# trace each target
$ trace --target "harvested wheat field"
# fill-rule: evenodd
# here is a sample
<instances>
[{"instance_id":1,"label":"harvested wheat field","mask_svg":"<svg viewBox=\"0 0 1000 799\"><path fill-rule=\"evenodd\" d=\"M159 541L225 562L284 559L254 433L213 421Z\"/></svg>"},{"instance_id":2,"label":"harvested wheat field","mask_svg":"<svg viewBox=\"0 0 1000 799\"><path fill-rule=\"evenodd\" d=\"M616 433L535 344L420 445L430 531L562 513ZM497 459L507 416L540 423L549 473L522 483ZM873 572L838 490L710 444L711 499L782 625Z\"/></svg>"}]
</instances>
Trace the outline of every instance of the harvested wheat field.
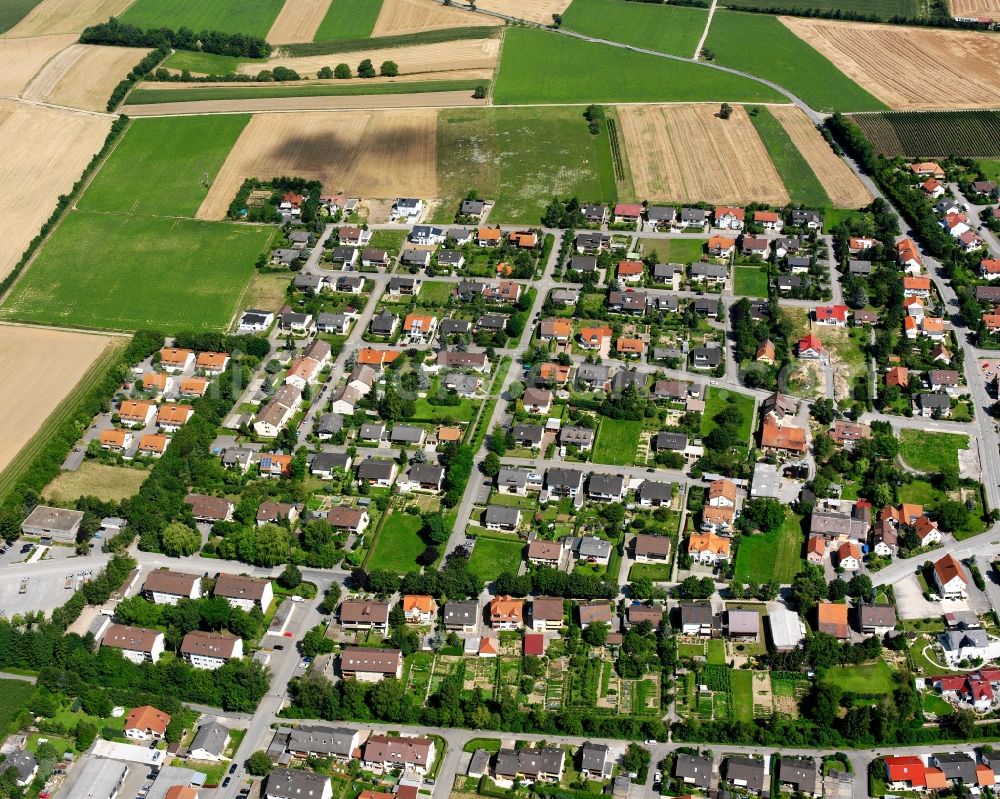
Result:
<instances>
[{"instance_id":1,"label":"harvested wheat field","mask_svg":"<svg viewBox=\"0 0 1000 799\"><path fill-rule=\"evenodd\" d=\"M286 0L266 37L268 42L274 44L311 42L331 3L331 0Z\"/></svg>"},{"instance_id":2,"label":"harvested wheat field","mask_svg":"<svg viewBox=\"0 0 1000 799\"><path fill-rule=\"evenodd\" d=\"M494 17L478 14L453 6L445 6L435 0L383 0L381 10L372 32L372 37L387 36L433 30L490 25L503 25L502 21Z\"/></svg>"},{"instance_id":3,"label":"harvested wheat field","mask_svg":"<svg viewBox=\"0 0 1000 799\"><path fill-rule=\"evenodd\" d=\"M0 417L6 421L0 429L0 470L6 468L22 448L38 431L49 416L73 390L98 358L115 342L121 342L121 338L44 328L10 325L3 325L0 329L0 383L5 389L0 395Z\"/></svg>"},{"instance_id":4,"label":"harvested wheat field","mask_svg":"<svg viewBox=\"0 0 1000 799\"><path fill-rule=\"evenodd\" d=\"M781 21L794 33L825 56L853 80L895 110L914 110L995 107L1000 86L1000 37L993 34L964 31L781 17Z\"/></svg>"},{"instance_id":5,"label":"harvested wheat field","mask_svg":"<svg viewBox=\"0 0 1000 799\"><path fill-rule=\"evenodd\" d=\"M869 205L874 198L844 161L836 155L823 137L800 108L789 106L770 106L769 111L781 124L807 162L835 206L843 208L858 208Z\"/></svg>"},{"instance_id":6,"label":"harvested wheat field","mask_svg":"<svg viewBox=\"0 0 1000 799\"><path fill-rule=\"evenodd\" d=\"M620 106L617 111L637 196L649 200L672 202L699 201L722 204L745 204L753 201L781 205L790 201L787 192L743 106L734 106L732 116L726 121L717 117L718 104Z\"/></svg>"},{"instance_id":7,"label":"harvested wheat field","mask_svg":"<svg viewBox=\"0 0 1000 799\"><path fill-rule=\"evenodd\" d=\"M384 48L360 51L343 54L295 57L271 57L267 67L285 66L295 70L300 74L315 77L316 72L323 67L331 67L342 61L347 61L354 70L363 59L370 59L377 69L382 62L390 60L398 64L400 75L413 75L446 71L474 69L494 69L497 63L501 45L500 38L464 40L393 48ZM262 69L259 62L240 64L236 71L246 74L256 75Z\"/></svg>"},{"instance_id":8,"label":"harvested wheat field","mask_svg":"<svg viewBox=\"0 0 1000 799\"><path fill-rule=\"evenodd\" d=\"M65 35L43 36L17 40L0 39L0 95L9 97L18 96L48 62L76 42L77 37L71 34Z\"/></svg>"},{"instance_id":9,"label":"harvested wheat field","mask_svg":"<svg viewBox=\"0 0 1000 799\"><path fill-rule=\"evenodd\" d=\"M570 4L571 0L482 0L476 3L476 7L485 10L495 12L518 19L522 19L549 26L553 21L553 14L562 14Z\"/></svg>"},{"instance_id":10,"label":"harvested wheat field","mask_svg":"<svg viewBox=\"0 0 1000 799\"><path fill-rule=\"evenodd\" d=\"M1000 0L949 0L949 8L953 17L961 17L965 18L978 17L989 17L993 19L1000 17Z\"/></svg>"},{"instance_id":11,"label":"harvested wheat field","mask_svg":"<svg viewBox=\"0 0 1000 799\"><path fill-rule=\"evenodd\" d=\"M69 107L102 112L106 110L108 99L116 86L149 51L141 48L125 48L75 44L62 51L49 61L45 66L24 89L23 97Z\"/></svg>"},{"instance_id":12,"label":"harvested wheat field","mask_svg":"<svg viewBox=\"0 0 1000 799\"><path fill-rule=\"evenodd\" d=\"M88 26L105 22L111 17L117 17L135 1L133 0L43 0L16 25L4 34L4 38L15 38L37 36L48 34L79 33Z\"/></svg>"},{"instance_id":13,"label":"harvested wheat field","mask_svg":"<svg viewBox=\"0 0 1000 799\"><path fill-rule=\"evenodd\" d=\"M54 209L59 195L68 193L95 153L99 151L112 123L111 117L34 106L14 101L0 101L0 185L8 189L0 194L0 219L5 220L0 235L0 279L8 274ZM22 189L30 186L30 201L26 201Z\"/></svg>"},{"instance_id":14,"label":"harvested wheat field","mask_svg":"<svg viewBox=\"0 0 1000 799\"><path fill-rule=\"evenodd\" d=\"M400 196L432 198L437 195L436 160L437 111L432 109L380 111L312 112L255 115L244 129L218 174L197 214L198 219L222 219L245 177L269 178L276 175L293 175L320 180L325 191L332 193L339 191L366 198L393 198Z\"/></svg>"}]
</instances>

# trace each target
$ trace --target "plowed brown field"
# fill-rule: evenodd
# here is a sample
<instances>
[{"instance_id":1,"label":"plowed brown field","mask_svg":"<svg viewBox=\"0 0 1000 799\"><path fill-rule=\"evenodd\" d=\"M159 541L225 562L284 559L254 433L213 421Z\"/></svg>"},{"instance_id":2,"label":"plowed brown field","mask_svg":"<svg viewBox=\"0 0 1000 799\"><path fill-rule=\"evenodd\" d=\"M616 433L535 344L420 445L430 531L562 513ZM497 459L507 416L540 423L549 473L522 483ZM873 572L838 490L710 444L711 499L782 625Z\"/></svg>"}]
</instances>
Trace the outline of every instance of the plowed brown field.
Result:
<instances>
[{"instance_id":1,"label":"plowed brown field","mask_svg":"<svg viewBox=\"0 0 1000 799\"><path fill-rule=\"evenodd\" d=\"M75 44L55 55L25 88L22 97L70 107L102 112L106 110L108 99L115 87L149 51L141 48L125 48Z\"/></svg>"},{"instance_id":2,"label":"plowed brown field","mask_svg":"<svg viewBox=\"0 0 1000 799\"><path fill-rule=\"evenodd\" d=\"M990 17L996 20L1000 15L1000 2L997 0L949 0L949 8L953 16L962 17Z\"/></svg>"},{"instance_id":3,"label":"plowed brown field","mask_svg":"<svg viewBox=\"0 0 1000 799\"><path fill-rule=\"evenodd\" d=\"M799 108L790 105L769 107L770 112L778 119L817 177L835 206L846 208L859 208L870 204L873 197L845 162L836 155L812 123Z\"/></svg>"},{"instance_id":4,"label":"plowed brown field","mask_svg":"<svg viewBox=\"0 0 1000 799\"><path fill-rule=\"evenodd\" d=\"M995 107L1000 86L1000 35L977 32L781 17L781 21L794 33L825 56L853 80L895 110L906 110Z\"/></svg>"},{"instance_id":5,"label":"plowed brown field","mask_svg":"<svg viewBox=\"0 0 1000 799\"><path fill-rule=\"evenodd\" d=\"M319 69L342 62L348 63L353 71L362 60L370 59L377 69L382 62L390 59L398 65L400 75L408 75L470 69L494 69L497 63L501 43L499 39L475 39L391 48L379 48L342 54L295 57L272 57L268 63L269 67L281 65L295 70L302 75L314 76ZM256 75L261 69L260 62L242 64L237 68L237 72Z\"/></svg>"},{"instance_id":6,"label":"plowed brown field","mask_svg":"<svg viewBox=\"0 0 1000 799\"><path fill-rule=\"evenodd\" d=\"M0 39L0 96L18 96L37 74L49 61L66 48L70 47L77 39L76 35L70 34L34 37L25 39Z\"/></svg>"},{"instance_id":7,"label":"plowed brown field","mask_svg":"<svg viewBox=\"0 0 1000 799\"><path fill-rule=\"evenodd\" d=\"M255 115L243 131L217 176L197 215L198 219L222 219L243 180L248 177L268 178L278 175L292 175L321 180L325 191L332 193L339 191L365 198L393 198L400 196L432 198L437 196L436 158L437 111L431 109L384 111L310 112Z\"/></svg>"},{"instance_id":8,"label":"plowed brown field","mask_svg":"<svg viewBox=\"0 0 1000 799\"><path fill-rule=\"evenodd\" d=\"M4 469L38 431L44 422L81 380L94 362L116 339L109 336L42 328L11 325L1 325L0 330L0 382L6 389L0 393L0 417L6 421L0 429L0 470Z\"/></svg>"},{"instance_id":9,"label":"plowed brown field","mask_svg":"<svg viewBox=\"0 0 1000 799\"><path fill-rule=\"evenodd\" d=\"M754 201L782 205L790 201L787 192L754 127L742 106L735 106L731 117L725 121L715 116L717 104L661 106L620 106L617 110L637 197L654 201L679 202L692 201L743 204Z\"/></svg>"},{"instance_id":10,"label":"plowed brown field","mask_svg":"<svg viewBox=\"0 0 1000 799\"><path fill-rule=\"evenodd\" d=\"M117 17L135 1L133 0L43 0L16 25L4 34L4 38L13 38L66 33L80 33L85 27L107 21L112 16Z\"/></svg>"},{"instance_id":11,"label":"plowed brown field","mask_svg":"<svg viewBox=\"0 0 1000 799\"><path fill-rule=\"evenodd\" d=\"M0 193L0 218L4 222L0 232L0 278L8 274L54 209L59 195L68 193L94 154L100 149L113 121L110 117L51 109L14 101L0 101L0 184L5 190Z\"/></svg>"},{"instance_id":12,"label":"plowed brown field","mask_svg":"<svg viewBox=\"0 0 1000 799\"><path fill-rule=\"evenodd\" d=\"M272 44L311 42L331 3L331 0L286 0L278 16L275 20L266 38Z\"/></svg>"},{"instance_id":13,"label":"plowed brown field","mask_svg":"<svg viewBox=\"0 0 1000 799\"><path fill-rule=\"evenodd\" d=\"M383 0L380 14L373 29L372 36L376 37L452 28L503 24L501 20L485 15L480 15L452 6L445 6L434 0Z\"/></svg>"},{"instance_id":14,"label":"plowed brown field","mask_svg":"<svg viewBox=\"0 0 1000 799\"><path fill-rule=\"evenodd\" d=\"M495 12L519 19L523 19L546 25L553 24L553 14L562 14L570 4L571 0L482 0L476 3L477 8Z\"/></svg>"}]
</instances>

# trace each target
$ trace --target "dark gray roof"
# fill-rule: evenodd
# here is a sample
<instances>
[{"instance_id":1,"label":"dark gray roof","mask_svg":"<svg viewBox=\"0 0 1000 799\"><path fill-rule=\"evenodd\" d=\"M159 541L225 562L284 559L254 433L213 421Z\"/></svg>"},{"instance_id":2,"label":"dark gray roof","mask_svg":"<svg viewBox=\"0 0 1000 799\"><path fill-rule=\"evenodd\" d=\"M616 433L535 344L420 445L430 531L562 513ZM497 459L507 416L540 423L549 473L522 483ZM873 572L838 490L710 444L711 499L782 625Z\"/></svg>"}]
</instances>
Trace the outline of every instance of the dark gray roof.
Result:
<instances>
[{"instance_id":1,"label":"dark gray roof","mask_svg":"<svg viewBox=\"0 0 1000 799\"><path fill-rule=\"evenodd\" d=\"M523 424L513 425L512 434L517 442L526 441L535 444L540 443L544 432L543 428L539 425Z\"/></svg>"},{"instance_id":2,"label":"dark gray roof","mask_svg":"<svg viewBox=\"0 0 1000 799\"><path fill-rule=\"evenodd\" d=\"M812 264L810 257L797 256L787 257L787 263L790 268L809 268Z\"/></svg>"},{"instance_id":3,"label":"dark gray roof","mask_svg":"<svg viewBox=\"0 0 1000 799\"><path fill-rule=\"evenodd\" d=\"M686 434L675 432L660 432L655 438L655 450L665 450L682 451L687 447L688 439Z\"/></svg>"},{"instance_id":4,"label":"dark gray roof","mask_svg":"<svg viewBox=\"0 0 1000 799\"><path fill-rule=\"evenodd\" d=\"M382 423L366 423L361 426L359 433L359 438L363 440L378 440L385 436L385 425Z\"/></svg>"},{"instance_id":5,"label":"dark gray roof","mask_svg":"<svg viewBox=\"0 0 1000 799\"><path fill-rule=\"evenodd\" d=\"M5 773L12 767L17 773L17 777L19 781L24 782L30 778L36 767L37 763L35 758L29 751L17 751L6 756L6 761L0 767L0 774Z\"/></svg>"},{"instance_id":6,"label":"dark gray roof","mask_svg":"<svg viewBox=\"0 0 1000 799\"><path fill-rule=\"evenodd\" d=\"M448 601L445 605L443 613L445 624L476 624L479 618L479 606L477 601L471 600L469 601Z\"/></svg>"},{"instance_id":7,"label":"dark gray roof","mask_svg":"<svg viewBox=\"0 0 1000 799\"><path fill-rule=\"evenodd\" d=\"M383 310L372 318L370 326L372 333L388 335L393 332L398 322L398 316L386 310Z\"/></svg>"},{"instance_id":8,"label":"dark gray roof","mask_svg":"<svg viewBox=\"0 0 1000 799\"><path fill-rule=\"evenodd\" d=\"M763 790L765 781L765 772L763 760L748 757L730 756L725 760L725 769L726 779L731 782L741 781L747 789L754 792L759 792Z\"/></svg>"},{"instance_id":9,"label":"dark gray roof","mask_svg":"<svg viewBox=\"0 0 1000 799\"><path fill-rule=\"evenodd\" d=\"M575 256L570 259L569 269L582 272L592 272L597 270L597 258L594 256Z\"/></svg>"},{"instance_id":10,"label":"dark gray roof","mask_svg":"<svg viewBox=\"0 0 1000 799\"><path fill-rule=\"evenodd\" d=\"M334 262L341 262L352 263L357 257L358 252L355 248L347 246L337 246L332 248L331 253L331 260Z\"/></svg>"},{"instance_id":11,"label":"dark gray roof","mask_svg":"<svg viewBox=\"0 0 1000 799\"><path fill-rule=\"evenodd\" d=\"M291 730L287 745L288 750L294 752L307 752L319 755L333 754L343 757L350 757L352 753L352 748L357 731L353 729L344 727L328 727L304 725Z\"/></svg>"},{"instance_id":12,"label":"dark gray roof","mask_svg":"<svg viewBox=\"0 0 1000 799\"><path fill-rule=\"evenodd\" d=\"M676 209L671 206L649 206L647 209L647 220L654 221L672 220L676 215Z\"/></svg>"},{"instance_id":13,"label":"dark gray roof","mask_svg":"<svg viewBox=\"0 0 1000 799\"><path fill-rule=\"evenodd\" d=\"M588 493L594 496L598 495L605 496L611 495L616 496L621 495L624 490L625 484L625 480L623 476L619 474L608 474L592 473L589 478Z\"/></svg>"},{"instance_id":14,"label":"dark gray roof","mask_svg":"<svg viewBox=\"0 0 1000 799\"><path fill-rule=\"evenodd\" d=\"M711 605L707 603L692 603L685 603L681 605L681 622L682 626L695 624L700 625L711 625L713 621L713 613Z\"/></svg>"},{"instance_id":15,"label":"dark gray roof","mask_svg":"<svg viewBox=\"0 0 1000 799\"><path fill-rule=\"evenodd\" d=\"M508 506L491 504L487 506L484 516L484 523L489 524L514 525L519 524L520 518L520 508Z\"/></svg>"},{"instance_id":16,"label":"dark gray roof","mask_svg":"<svg viewBox=\"0 0 1000 799\"><path fill-rule=\"evenodd\" d=\"M426 431L419 427L400 424L395 424L390 434L390 441L404 443L419 443L426 435Z\"/></svg>"},{"instance_id":17,"label":"dark gray roof","mask_svg":"<svg viewBox=\"0 0 1000 799\"><path fill-rule=\"evenodd\" d=\"M581 769L589 771L602 772L608 759L610 751L608 746L604 744L596 744L587 740L581 748Z\"/></svg>"},{"instance_id":18,"label":"dark gray roof","mask_svg":"<svg viewBox=\"0 0 1000 799\"><path fill-rule=\"evenodd\" d=\"M310 470L316 472L322 472L329 471L335 468L342 468L346 469L350 458L349 454L343 453L330 453L323 452L315 454L310 463Z\"/></svg>"},{"instance_id":19,"label":"dark gray roof","mask_svg":"<svg viewBox=\"0 0 1000 799\"><path fill-rule=\"evenodd\" d=\"M724 264L720 264L704 262L698 262L691 265L691 273L692 277L700 277L725 278L728 274L728 266Z\"/></svg>"},{"instance_id":20,"label":"dark gray roof","mask_svg":"<svg viewBox=\"0 0 1000 799\"><path fill-rule=\"evenodd\" d=\"M854 259L850 259L848 262L848 267L850 275L869 275L873 269L871 261Z\"/></svg>"},{"instance_id":21,"label":"dark gray roof","mask_svg":"<svg viewBox=\"0 0 1000 799\"><path fill-rule=\"evenodd\" d=\"M422 464L414 464L409 467L408 475L410 482L421 483L439 483L443 478L445 469L441 466L424 463Z\"/></svg>"},{"instance_id":22,"label":"dark gray roof","mask_svg":"<svg viewBox=\"0 0 1000 799\"><path fill-rule=\"evenodd\" d=\"M569 425L561 428L559 435L559 443L565 445L592 445L595 437L595 431L589 428Z\"/></svg>"},{"instance_id":23,"label":"dark gray roof","mask_svg":"<svg viewBox=\"0 0 1000 799\"><path fill-rule=\"evenodd\" d=\"M546 482L549 487L572 488L579 488L583 479L583 472L578 470L565 468L550 468L546 474Z\"/></svg>"},{"instance_id":24,"label":"dark gray roof","mask_svg":"<svg viewBox=\"0 0 1000 799\"><path fill-rule=\"evenodd\" d=\"M230 733L229 729L215 720L202 724L189 747L189 751L202 749L217 756L223 754Z\"/></svg>"},{"instance_id":25,"label":"dark gray roof","mask_svg":"<svg viewBox=\"0 0 1000 799\"><path fill-rule=\"evenodd\" d=\"M917 400L922 409L939 410L946 410L950 408L950 398L946 393L940 392L919 393Z\"/></svg>"},{"instance_id":26,"label":"dark gray roof","mask_svg":"<svg viewBox=\"0 0 1000 799\"><path fill-rule=\"evenodd\" d=\"M717 315L719 310L719 300L712 298L696 298L693 303L694 312L713 315Z\"/></svg>"},{"instance_id":27,"label":"dark gray roof","mask_svg":"<svg viewBox=\"0 0 1000 799\"><path fill-rule=\"evenodd\" d=\"M443 335L462 334L468 333L471 329L471 321L446 318L439 323L439 330Z\"/></svg>"},{"instance_id":28,"label":"dark gray roof","mask_svg":"<svg viewBox=\"0 0 1000 799\"><path fill-rule=\"evenodd\" d=\"M462 201L460 208L460 213L463 215L477 215L483 212L485 204L483 200L475 200L467 199Z\"/></svg>"},{"instance_id":29,"label":"dark gray roof","mask_svg":"<svg viewBox=\"0 0 1000 799\"><path fill-rule=\"evenodd\" d=\"M975 761L969 754L956 752L956 753L935 754L934 759L948 781L960 780L967 785L977 785Z\"/></svg>"},{"instance_id":30,"label":"dark gray roof","mask_svg":"<svg viewBox=\"0 0 1000 799\"><path fill-rule=\"evenodd\" d=\"M859 607L858 612L862 627L872 626L879 627L894 627L896 623L896 615L895 608L891 605L888 604L884 605L863 605Z\"/></svg>"},{"instance_id":31,"label":"dark gray roof","mask_svg":"<svg viewBox=\"0 0 1000 799\"><path fill-rule=\"evenodd\" d=\"M528 471L524 469L507 467L502 467L499 472L497 478L497 485L500 487L506 487L512 489L519 489L525 486L527 482Z\"/></svg>"},{"instance_id":32,"label":"dark gray roof","mask_svg":"<svg viewBox=\"0 0 1000 799\"><path fill-rule=\"evenodd\" d=\"M329 782L329 778L309 771L277 768L267 778L265 796L280 799L321 799L324 788Z\"/></svg>"},{"instance_id":33,"label":"dark gray roof","mask_svg":"<svg viewBox=\"0 0 1000 799\"><path fill-rule=\"evenodd\" d=\"M655 481L645 480L639 486L637 493L640 500L645 499L663 501L668 501L672 498L673 492L673 484Z\"/></svg>"},{"instance_id":34,"label":"dark gray roof","mask_svg":"<svg viewBox=\"0 0 1000 799\"><path fill-rule=\"evenodd\" d=\"M610 556L611 552L611 544L607 541L592 535L586 535L576 540L576 550L579 557L585 557L606 558Z\"/></svg>"},{"instance_id":35,"label":"dark gray roof","mask_svg":"<svg viewBox=\"0 0 1000 799\"><path fill-rule=\"evenodd\" d=\"M456 265L462 262L464 258L462 251L456 250L441 250L437 255L438 263L444 265Z\"/></svg>"},{"instance_id":36,"label":"dark gray roof","mask_svg":"<svg viewBox=\"0 0 1000 799\"><path fill-rule=\"evenodd\" d=\"M779 782L792 785L801 792L811 794L816 792L817 782L817 770L815 760L811 758L802 758L782 757L779 761Z\"/></svg>"},{"instance_id":37,"label":"dark gray roof","mask_svg":"<svg viewBox=\"0 0 1000 799\"><path fill-rule=\"evenodd\" d=\"M508 749L501 749L497 755L496 773L500 776L513 776L519 774L531 777L535 777L541 774L555 774L561 771L564 760L564 750L556 748L549 747L545 748L526 748L518 750Z\"/></svg>"},{"instance_id":38,"label":"dark gray roof","mask_svg":"<svg viewBox=\"0 0 1000 799\"><path fill-rule=\"evenodd\" d=\"M684 780L691 780L696 786L706 789L710 787L712 776L712 759L678 752L675 762L675 776Z\"/></svg>"},{"instance_id":39,"label":"dark gray roof","mask_svg":"<svg viewBox=\"0 0 1000 799\"><path fill-rule=\"evenodd\" d=\"M369 458L362 461L358 466L357 472L360 479L389 479L392 474L394 463L391 461Z\"/></svg>"},{"instance_id":40,"label":"dark gray roof","mask_svg":"<svg viewBox=\"0 0 1000 799\"><path fill-rule=\"evenodd\" d=\"M603 383L607 381L610 374L610 367L602 364L591 364L583 363L578 366L575 374L578 381L589 383Z\"/></svg>"},{"instance_id":41,"label":"dark gray roof","mask_svg":"<svg viewBox=\"0 0 1000 799\"><path fill-rule=\"evenodd\" d=\"M681 222L700 222L704 223L707 219L708 213L706 210L695 208L682 208L680 215Z\"/></svg>"},{"instance_id":42,"label":"dark gray roof","mask_svg":"<svg viewBox=\"0 0 1000 799\"><path fill-rule=\"evenodd\" d=\"M702 361L711 366L718 366L721 362L721 349L717 347L701 347L691 350L695 361Z\"/></svg>"}]
</instances>

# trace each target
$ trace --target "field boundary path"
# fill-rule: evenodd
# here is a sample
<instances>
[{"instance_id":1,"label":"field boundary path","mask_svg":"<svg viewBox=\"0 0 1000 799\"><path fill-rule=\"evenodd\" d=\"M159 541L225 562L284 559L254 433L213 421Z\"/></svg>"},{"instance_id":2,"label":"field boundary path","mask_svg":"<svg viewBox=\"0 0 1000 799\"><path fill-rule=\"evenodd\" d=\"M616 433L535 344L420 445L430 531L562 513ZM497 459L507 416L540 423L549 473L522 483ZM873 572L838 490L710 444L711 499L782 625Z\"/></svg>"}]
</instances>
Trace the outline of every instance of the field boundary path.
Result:
<instances>
[{"instance_id":1,"label":"field boundary path","mask_svg":"<svg viewBox=\"0 0 1000 799\"><path fill-rule=\"evenodd\" d=\"M712 0L708 10L708 14L705 27L694 51L693 60L699 61L699 57L703 47L707 39L717 6L718 0Z\"/></svg>"}]
</instances>

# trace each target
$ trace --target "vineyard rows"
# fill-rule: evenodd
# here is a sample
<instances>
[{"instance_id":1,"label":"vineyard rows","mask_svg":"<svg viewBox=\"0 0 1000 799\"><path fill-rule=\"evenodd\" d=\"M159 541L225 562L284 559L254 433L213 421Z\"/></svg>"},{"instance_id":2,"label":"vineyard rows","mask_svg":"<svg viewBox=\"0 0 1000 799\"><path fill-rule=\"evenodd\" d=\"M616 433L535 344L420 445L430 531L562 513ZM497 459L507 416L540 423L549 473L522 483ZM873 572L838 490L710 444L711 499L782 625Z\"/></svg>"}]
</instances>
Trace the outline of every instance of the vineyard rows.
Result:
<instances>
[{"instance_id":1,"label":"vineyard rows","mask_svg":"<svg viewBox=\"0 0 1000 799\"><path fill-rule=\"evenodd\" d=\"M878 152L886 156L929 157L941 158L948 157L989 158L1000 157L1000 111L956 111L952 112L898 112L854 114L852 120L859 125Z\"/></svg>"}]
</instances>

